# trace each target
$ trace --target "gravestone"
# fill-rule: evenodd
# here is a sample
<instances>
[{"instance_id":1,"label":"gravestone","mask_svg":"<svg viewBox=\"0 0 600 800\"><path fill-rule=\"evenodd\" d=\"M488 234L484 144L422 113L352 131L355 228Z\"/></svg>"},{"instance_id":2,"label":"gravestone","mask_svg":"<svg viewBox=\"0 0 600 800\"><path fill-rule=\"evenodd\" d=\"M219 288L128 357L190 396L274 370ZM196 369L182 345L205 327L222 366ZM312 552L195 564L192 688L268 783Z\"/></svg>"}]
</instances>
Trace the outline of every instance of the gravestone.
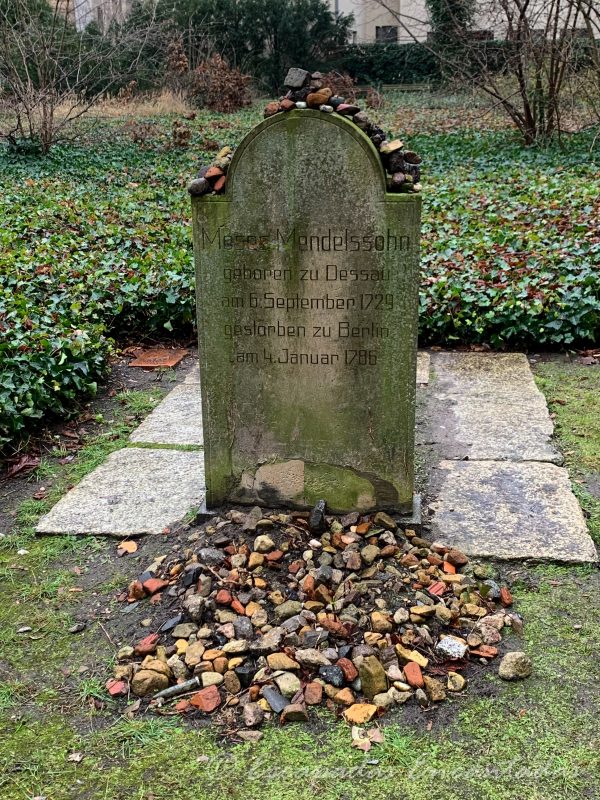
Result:
<instances>
[{"instance_id":1,"label":"gravestone","mask_svg":"<svg viewBox=\"0 0 600 800\"><path fill-rule=\"evenodd\" d=\"M208 507L227 501L273 506L309 507L322 497L333 512L383 510L412 511L420 214L419 194L386 194L386 179L377 150L362 131L342 116L309 110L297 110L267 118L252 130L236 150L229 170L225 194L192 198L207 496Z\"/></svg>"}]
</instances>

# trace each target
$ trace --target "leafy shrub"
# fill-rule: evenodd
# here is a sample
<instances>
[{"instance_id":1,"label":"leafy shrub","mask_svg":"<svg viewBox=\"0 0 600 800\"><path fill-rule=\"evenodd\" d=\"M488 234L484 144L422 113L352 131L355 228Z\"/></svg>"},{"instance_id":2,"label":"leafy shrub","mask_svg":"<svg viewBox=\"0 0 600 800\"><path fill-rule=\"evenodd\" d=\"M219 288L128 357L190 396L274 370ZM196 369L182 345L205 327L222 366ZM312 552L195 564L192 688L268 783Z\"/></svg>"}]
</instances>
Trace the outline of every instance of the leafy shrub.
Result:
<instances>
[{"instance_id":1,"label":"leafy shrub","mask_svg":"<svg viewBox=\"0 0 600 800\"><path fill-rule=\"evenodd\" d=\"M249 105L251 101L249 86L251 78L236 68L230 67L227 63L218 53L202 63L193 71L190 80L189 98L196 104L214 111L230 113Z\"/></svg>"},{"instance_id":2,"label":"leafy shrub","mask_svg":"<svg viewBox=\"0 0 600 800\"><path fill-rule=\"evenodd\" d=\"M192 336L195 314L194 277L186 180L215 155L208 149L226 144L235 146L262 114L260 106L225 118L202 110L190 127L192 139L187 150L165 146L174 118L154 120L154 139L134 144L119 121L106 124L106 141L98 145L102 122L94 130L94 146L60 146L45 159L0 156L0 369L0 439L19 437L31 422L66 412L85 392L92 392L106 365L110 338L130 337L139 331L159 339L174 331ZM412 136L409 145L424 156L424 174L420 342L447 345L488 342L495 347L564 347L600 341L600 234L593 222L600 212L600 178L592 150L593 132L571 136L568 148L531 149L520 146L510 132L460 133ZM400 136L410 110L390 102L377 115L393 136Z\"/></svg>"},{"instance_id":3,"label":"leafy shrub","mask_svg":"<svg viewBox=\"0 0 600 800\"><path fill-rule=\"evenodd\" d=\"M335 68L348 73L357 83L378 84L406 84L432 82L438 79L438 66L435 58L428 47L418 43L377 43L371 44L349 45L343 49L332 64Z\"/></svg>"},{"instance_id":4,"label":"leafy shrub","mask_svg":"<svg viewBox=\"0 0 600 800\"><path fill-rule=\"evenodd\" d=\"M66 414L70 406L83 396L95 393L98 379L105 373L109 346L100 325L91 325L83 320L84 328L76 327L78 315L74 308L76 304L63 293L54 291L52 285L39 292L42 282L37 280L10 279L5 282L0 298L0 446L18 437L32 421L40 420L48 414Z\"/></svg>"}]
</instances>

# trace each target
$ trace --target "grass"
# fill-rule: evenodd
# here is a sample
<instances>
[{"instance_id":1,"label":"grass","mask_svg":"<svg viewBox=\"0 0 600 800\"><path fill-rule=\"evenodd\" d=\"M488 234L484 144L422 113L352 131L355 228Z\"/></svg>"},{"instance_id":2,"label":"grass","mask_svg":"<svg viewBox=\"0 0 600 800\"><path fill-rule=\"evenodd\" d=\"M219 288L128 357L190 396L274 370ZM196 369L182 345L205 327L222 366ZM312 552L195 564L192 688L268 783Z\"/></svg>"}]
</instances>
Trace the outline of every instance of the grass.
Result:
<instances>
[{"instance_id":1,"label":"grass","mask_svg":"<svg viewBox=\"0 0 600 800\"><path fill-rule=\"evenodd\" d=\"M590 532L596 543L600 546L600 368L555 360L537 365L536 376L538 385L545 395L556 421L556 434L572 480L574 490L587 515Z\"/></svg>"},{"instance_id":2,"label":"grass","mask_svg":"<svg viewBox=\"0 0 600 800\"><path fill-rule=\"evenodd\" d=\"M534 660L534 675L524 683L506 684L496 679L493 669L473 679L470 690L434 711L410 714L407 708L384 718L384 743L366 755L350 747L350 729L322 710L312 727L267 725L260 743L229 746L212 726L192 728L182 720L156 716L117 717L110 703L100 709L89 700L105 702L104 677L114 650L95 624L74 638L68 631L84 597L102 611L138 565L125 561L109 576L95 577L114 542L62 537L33 538L34 521L69 487L125 443L136 419L154 408L159 393L128 392L121 395L118 411L99 434L87 442L73 463L60 468L51 460L67 454L58 451L41 464L35 479L53 482L47 500L27 500L18 511L18 532L0 542L0 797L4 800L151 800L231 798L235 800L362 800L366 796L389 800L566 800L600 797L600 745L597 722L600 688L596 657L600 646L600 579L592 567L510 565L515 581L516 609L525 619L524 640L508 637L511 648L526 650ZM510 133L448 135L440 117L459 105L452 101L440 108L439 130L410 142L428 155L433 188L426 198L429 216L425 236L451 241L449 252L430 256L453 262L455 236L481 250L506 229L527 244L525 229L535 217L541 250L552 261L569 242L558 243L552 226L560 208L573 217L588 212L596 187L582 138L562 159L559 173L549 178L558 154L522 149ZM55 201L72 201L86 207L99 196L95 209L106 236L120 237L121 220L110 217L115 206L131 223L124 235L158 247L174 258L187 259L184 194L173 201L172 186L182 187L203 153L200 147L181 153L160 149L162 140L144 147L121 142L103 154L74 150L72 159L61 165ZM537 366L537 380L555 412L559 439L594 536L600 542L600 505L591 490L600 461L600 372L562 361ZM56 179L59 155L44 164L27 200L33 207L45 195L41 227L56 220L57 210L46 189ZM232 116L218 137L233 145L259 113ZM196 145L210 129L217 117L200 113L194 131ZM30 166L17 161L11 170L20 182L29 178ZM421 112L416 99L407 100L405 120ZM80 583L80 574L88 576L85 593L68 592ZM385 122L398 131L401 124L388 109ZM110 173L112 181L98 185L98 176ZM507 180L495 191L499 169ZM72 753L82 753L81 764L68 759ZM23 624L32 627L31 633L17 634ZM156 136L165 136L162 122Z\"/></svg>"},{"instance_id":3,"label":"grass","mask_svg":"<svg viewBox=\"0 0 600 800\"><path fill-rule=\"evenodd\" d=\"M350 747L350 728L321 710L313 727L268 725L259 744L226 745L212 726L191 729L183 720L157 716L115 717L111 702L101 709L89 701L105 702L104 678L110 659L98 652L99 634L95 629L76 647L66 632L78 600L61 593L74 576L64 566L64 559L92 570L109 545L61 538L35 541L27 574L19 571L0 610L1 662L11 667L0 688L0 796L5 800L24 800L38 795L58 800L169 800L173 797L211 800L215 797L260 800L358 800L371 795L387 800L401 796L411 800L566 800L597 797L600 792L600 742L597 729L600 695L597 655L600 646L600 580L595 567L511 565L518 611L525 619L524 640L508 635L509 648L526 650L534 660L534 675L526 681L509 685L498 680L493 669L472 680L468 691L436 710L407 717L407 708L383 718L384 744L364 754ZM591 474L598 460L600 440L595 434L577 445L581 422L595 411L597 371L562 361L539 366L538 381L553 403L563 446L569 445L569 465L575 474ZM125 574L91 588L100 596L126 583ZM32 641L16 634L17 625L26 623L45 638ZM73 674L67 687L61 672L66 663ZM30 506L22 516L30 523L36 511ZM15 562L14 551L3 559L4 567ZM72 753L82 753L81 764L68 760ZM33 581L32 572L43 570L44 580ZM584 400L571 387L592 394ZM76 677L81 664L88 665L81 677Z\"/></svg>"}]
</instances>

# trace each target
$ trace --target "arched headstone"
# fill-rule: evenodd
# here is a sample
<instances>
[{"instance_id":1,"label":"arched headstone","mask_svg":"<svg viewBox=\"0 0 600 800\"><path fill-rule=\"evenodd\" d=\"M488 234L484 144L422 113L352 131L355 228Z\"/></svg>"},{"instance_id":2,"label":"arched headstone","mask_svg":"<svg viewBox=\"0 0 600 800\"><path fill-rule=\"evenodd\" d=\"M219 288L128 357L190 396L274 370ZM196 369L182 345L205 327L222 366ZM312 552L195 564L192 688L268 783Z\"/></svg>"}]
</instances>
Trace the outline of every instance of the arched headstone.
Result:
<instances>
[{"instance_id":1,"label":"arched headstone","mask_svg":"<svg viewBox=\"0 0 600 800\"><path fill-rule=\"evenodd\" d=\"M335 114L298 110L268 118L253 129L237 148L229 170L225 194L193 198L194 237L208 507L227 501L307 508L323 497L332 511L383 509L408 511L412 508L420 207L419 194L386 194L385 176L376 148L353 123Z\"/></svg>"}]
</instances>

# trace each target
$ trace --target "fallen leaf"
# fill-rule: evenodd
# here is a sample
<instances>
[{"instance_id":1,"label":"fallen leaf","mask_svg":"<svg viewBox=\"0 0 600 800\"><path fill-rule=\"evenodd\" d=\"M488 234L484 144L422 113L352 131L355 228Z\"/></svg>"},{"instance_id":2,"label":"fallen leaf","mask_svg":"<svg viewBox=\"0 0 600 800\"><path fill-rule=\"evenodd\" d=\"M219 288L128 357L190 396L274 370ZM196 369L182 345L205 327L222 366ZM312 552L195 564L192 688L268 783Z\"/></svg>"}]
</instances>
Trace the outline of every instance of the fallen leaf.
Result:
<instances>
[{"instance_id":1,"label":"fallen leaf","mask_svg":"<svg viewBox=\"0 0 600 800\"><path fill-rule=\"evenodd\" d=\"M78 763L82 761L84 757L82 753L80 752L74 752L70 754L69 753L67 760L71 762Z\"/></svg>"},{"instance_id":2,"label":"fallen leaf","mask_svg":"<svg viewBox=\"0 0 600 800\"><path fill-rule=\"evenodd\" d=\"M40 462L40 457L25 454L9 465L2 479L7 480L14 477L19 474L31 472L39 466Z\"/></svg>"},{"instance_id":3,"label":"fallen leaf","mask_svg":"<svg viewBox=\"0 0 600 800\"><path fill-rule=\"evenodd\" d=\"M136 542L132 540L125 540L118 544L117 551L117 555L121 556L134 553L138 550L138 546Z\"/></svg>"}]
</instances>

